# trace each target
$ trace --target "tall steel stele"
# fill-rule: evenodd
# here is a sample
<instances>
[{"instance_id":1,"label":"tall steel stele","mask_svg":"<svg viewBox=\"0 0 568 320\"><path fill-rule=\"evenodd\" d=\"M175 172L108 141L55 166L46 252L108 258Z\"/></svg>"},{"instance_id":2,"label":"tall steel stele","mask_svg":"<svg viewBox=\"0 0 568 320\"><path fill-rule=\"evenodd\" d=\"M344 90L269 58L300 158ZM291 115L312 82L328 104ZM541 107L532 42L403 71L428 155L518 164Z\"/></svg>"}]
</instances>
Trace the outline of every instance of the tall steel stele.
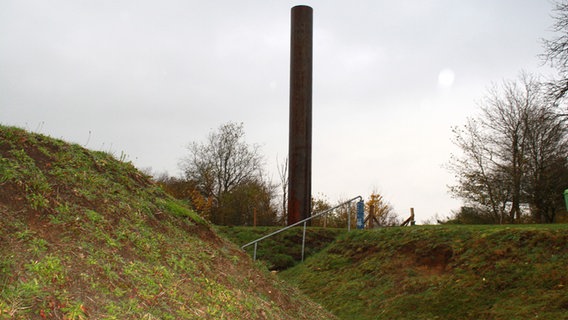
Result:
<instances>
[{"instance_id":1,"label":"tall steel stele","mask_svg":"<svg viewBox=\"0 0 568 320\"><path fill-rule=\"evenodd\" d=\"M311 163L312 141L312 73L313 9L308 6L294 6L291 11L290 95L289 136L289 185L288 208L288 226L305 218L311 217Z\"/></svg>"}]
</instances>

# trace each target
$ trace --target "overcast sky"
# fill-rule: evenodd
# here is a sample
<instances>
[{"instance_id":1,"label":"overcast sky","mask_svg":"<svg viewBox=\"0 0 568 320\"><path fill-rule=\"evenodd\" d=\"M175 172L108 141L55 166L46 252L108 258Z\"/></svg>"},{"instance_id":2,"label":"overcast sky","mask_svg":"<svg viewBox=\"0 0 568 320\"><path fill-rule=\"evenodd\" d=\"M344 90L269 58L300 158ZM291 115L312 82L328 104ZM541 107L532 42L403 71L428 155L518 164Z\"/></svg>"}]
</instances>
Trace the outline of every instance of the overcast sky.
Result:
<instances>
[{"instance_id":1,"label":"overcast sky","mask_svg":"<svg viewBox=\"0 0 568 320\"><path fill-rule=\"evenodd\" d=\"M444 217L460 206L460 201L451 198L446 188L455 181L443 166L457 150L451 143L451 127L461 125L477 112L477 104L493 83L516 78L522 70L547 76L547 69L537 55L543 52L541 38L551 38L552 4L549 0L440 0L295 1L86 0L0 0L0 123L24 128L83 145L91 149L109 151L119 156L123 153L138 167L179 176L178 161L187 154L186 145L192 141L203 141L210 131L229 121L244 123L247 142L260 144L274 182L278 182L276 159L282 162L288 151L290 11L294 5L307 4L314 8L313 167L312 189L315 196L324 196L331 202L379 191L401 216L408 216L410 207L414 207L419 222L437 215Z\"/></svg>"}]
</instances>

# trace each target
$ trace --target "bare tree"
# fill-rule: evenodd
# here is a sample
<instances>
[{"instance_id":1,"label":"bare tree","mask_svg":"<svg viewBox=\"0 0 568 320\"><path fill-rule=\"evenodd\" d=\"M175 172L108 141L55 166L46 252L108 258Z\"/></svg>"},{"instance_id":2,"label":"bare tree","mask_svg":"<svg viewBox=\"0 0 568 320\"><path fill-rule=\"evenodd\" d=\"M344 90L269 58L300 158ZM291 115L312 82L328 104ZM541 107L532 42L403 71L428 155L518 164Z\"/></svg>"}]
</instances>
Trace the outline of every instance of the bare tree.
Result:
<instances>
[{"instance_id":1,"label":"bare tree","mask_svg":"<svg viewBox=\"0 0 568 320\"><path fill-rule=\"evenodd\" d=\"M228 198L225 195L242 186L249 184L263 185L262 181L262 174L263 158L260 153L260 148L257 144L249 145L244 140L244 131L242 123L238 124L229 122L220 126L217 131L211 132L204 143L194 142L188 146L189 155L180 162L180 166L184 173L187 180L195 182L196 188L202 196L213 200L217 208L222 207L222 200ZM211 218L213 222L222 224L225 219L224 217L216 217L212 214Z\"/></svg>"},{"instance_id":2,"label":"bare tree","mask_svg":"<svg viewBox=\"0 0 568 320\"><path fill-rule=\"evenodd\" d=\"M567 158L568 152L568 126L558 117L556 112L547 108L536 109L530 119L531 123L527 135L527 161L529 165L527 191L534 221L540 223L551 223L555 221L557 212L563 208L563 204L561 195L568 184L568 162Z\"/></svg>"},{"instance_id":3,"label":"bare tree","mask_svg":"<svg viewBox=\"0 0 568 320\"><path fill-rule=\"evenodd\" d=\"M556 36L549 40L545 39L543 41L545 53L541 55L544 61L557 70L559 78L553 80L548 83L549 93L556 101L558 101L565 98L568 93L568 2L563 0L555 2L555 6L553 10L553 17L555 21L552 27L556 34ZM568 114L564 114L564 116L568 116Z\"/></svg>"},{"instance_id":4,"label":"bare tree","mask_svg":"<svg viewBox=\"0 0 568 320\"><path fill-rule=\"evenodd\" d=\"M494 161L496 157L495 150L489 147L489 140L488 135L480 125L478 120L469 118L467 124L460 128L453 128L454 137L453 142L463 152L460 157L452 155L448 168L454 173L458 183L454 186L450 186L450 192L455 196L464 200L468 205L478 207L479 211L486 215L492 217L493 222L503 223L506 209L505 205L509 196L509 192L501 181L501 176Z\"/></svg>"},{"instance_id":5,"label":"bare tree","mask_svg":"<svg viewBox=\"0 0 568 320\"><path fill-rule=\"evenodd\" d=\"M244 140L244 133L243 124L227 123L220 126L218 131L210 133L205 143L193 142L188 146L189 156L181 161L180 166L187 179L198 182L199 187L203 193L211 195L218 200L223 193L228 192L240 184L258 178L262 168L263 159L259 152L259 145L248 145Z\"/></svg>"},{"instance_id":6,"label":"bare tree","mask_svg":"<svg viewBox=\"0 0 568 320\"><path fill-rule=\"evenodd\" d=\"M480 105L481 113L477 118L470 118L465 126L454 129L454 144L463 151L460 157L453 156L450 161L449 169L455 173L459 183L449 189L456 196L464 199L470 207L477 208L489 213L499 223L521 221L523 205L530 205L533 216L536 220L537 212L548 212L557 210L557 206L552 207L542 200L557 197L558 182L553 183L551 175L546 172L552 168L562 171L564 167L557 161L566 158L566 125L557 117L556 105L547 99L543 86L534 76L522 74L518 81L504 81L501 86L494 86ZM543 222L552 222L544 218ZM546 190L543 185L549 186Z\"/></svg>"},{"instance_id":7,"label":"bare tree","mask_svg":"<svg viewBox=\"0 0 568 320\"><path fill-rule=\"evenodd\" d=\"M526 160L526 152L530 119L536 110L545 107L546 102L544 98L541 84L532 76L522 73L518 82L512 81L504 81L501 87L493 87L481 107L483 126L489 130L488 147L496 151L496 157L493 162L497 167L498 171L502 173L501 177L509 192L510 211L509 215L510 221L519 220L521 216L521 206L523 184L528 170L528 164Z\"/></svg>"},{"instance_id":8,"label":"bare tree","mask_svg":"<svg viewBox=\"0 0 568 320\"><path fill-rule=\"evenodd\" d=\"M277 162L277 167L280 180L280 183L282 194L281 208L282 212L281 213L282 223L285 224L287 220L287 207L288 193L287 195L288 187L288 158L286 157L282 165L278 164L278 159Z\"/></svg>"}]
</instances>

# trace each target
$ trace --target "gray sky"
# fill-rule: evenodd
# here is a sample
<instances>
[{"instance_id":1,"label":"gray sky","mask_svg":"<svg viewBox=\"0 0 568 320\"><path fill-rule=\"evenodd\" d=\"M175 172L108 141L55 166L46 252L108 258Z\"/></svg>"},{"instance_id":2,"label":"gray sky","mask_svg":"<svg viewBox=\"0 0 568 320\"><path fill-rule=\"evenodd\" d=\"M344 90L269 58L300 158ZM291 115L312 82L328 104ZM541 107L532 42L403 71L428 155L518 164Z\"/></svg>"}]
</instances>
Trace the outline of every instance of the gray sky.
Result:
<instances>
[{"instance_id":1,"label":"gray sky","mask_svg":"<svg viewBox=\"0 0 568 320\"><path fill-rule=\"evenodd\" d=\"M418 222L437 214L443 217L460 206L460 201L450 198L446 187L454 182L452 176L442 167L457 150L451 143L451 127L462 124L477 112L477 102L484 97L489 86L504 79L515 79L522 70L547 76L549 72L537 56L543 52L541 38L551 38L551 2L547 0L377 0L355 1L219 1L163 0L159 1L55 0L0 0L0 124L17 126L83 145L91 149L109 151L119 156L124 152L137 167L179 175L178 162L187 152L188 142L203 140L210 131L229 121L244 122L247 142L260 144L274 182L278 182L276 159L283 161L287 154L290 8L304 3L314 8L313 170L312 187L315 196L324 195L330 202L379 191L401 216L408 216L410 206L415 208Z\"/></svg>"}]
</instances>

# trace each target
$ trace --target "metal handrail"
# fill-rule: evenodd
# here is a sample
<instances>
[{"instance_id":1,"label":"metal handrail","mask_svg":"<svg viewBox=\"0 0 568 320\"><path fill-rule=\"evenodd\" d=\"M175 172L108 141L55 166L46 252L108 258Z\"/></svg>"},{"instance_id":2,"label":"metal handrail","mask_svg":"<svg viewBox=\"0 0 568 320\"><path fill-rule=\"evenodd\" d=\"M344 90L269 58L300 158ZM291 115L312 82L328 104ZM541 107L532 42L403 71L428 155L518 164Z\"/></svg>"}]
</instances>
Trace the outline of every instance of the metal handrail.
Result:
<instances>
[{"instance_id":1,"label":"metal handrail","mask_svg":"<svg viewBox=\"0 0 568 320\"><path fill-rule=\"evenodd\" d=\"M323 215L327 214L332 211L336 209L346 205L358 199L362 201L362 196L358 196L351 199L336 206L313 215L307 218L297 222L293 224L282 228L276 231L257 239L246 244L240 247L243 249L253 244L254 244L254 249L253 260L256 260L256 255L258 242L294 227L299 225L303 223L304 225L302 243L302 262L304 259L305 237L307 222L308 221ZM348 232L350 229L350 216L351 212L348 210Z\"/></svg>"}]
</instances>

